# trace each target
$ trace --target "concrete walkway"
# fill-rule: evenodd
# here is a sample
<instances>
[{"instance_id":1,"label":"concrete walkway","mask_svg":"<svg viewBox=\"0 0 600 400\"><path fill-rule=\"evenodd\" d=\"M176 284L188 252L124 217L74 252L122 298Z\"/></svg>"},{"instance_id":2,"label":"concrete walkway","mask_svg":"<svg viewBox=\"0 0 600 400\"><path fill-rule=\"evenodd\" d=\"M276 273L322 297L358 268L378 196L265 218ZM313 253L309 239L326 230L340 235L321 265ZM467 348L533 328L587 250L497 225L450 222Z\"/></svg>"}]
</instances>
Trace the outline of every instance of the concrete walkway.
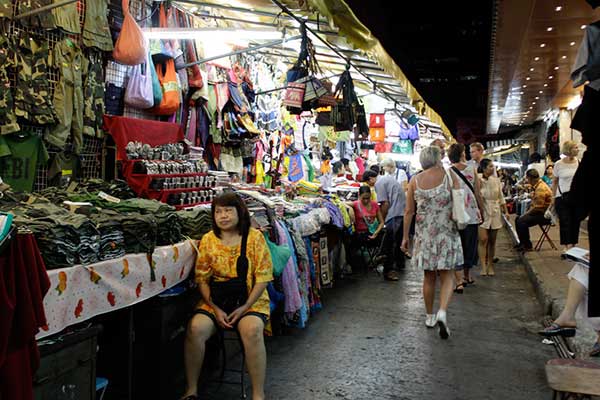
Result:
<instances>
[{"instance_id":1,"label":"concrete walkway","mask_svg":"<svg viewBox=\"0 0 600 400\"><path fill-rule=\"evenodd\" d=\"M557 225L550 228L549 235L558 250L553 250L548 242L544 242L540 251L532 251L524 253L518 253L526 268L539 300L546 314L556 319L564 307L569 284L568 274L575 262L569 260L559 258L563 248L560 244L559 229ZM571 348L575 351L578 358L588 358L588 352L598 337L587 321L578 321L578 332L575 338L570 341ZM530 229L531 239L534 246L541 235L541 229L536 225ZM587 233L582 229L578 246L589 249L589 243ZM511 222L514 227L514 216L511 216Z\"/></svg>"}]
</instances>

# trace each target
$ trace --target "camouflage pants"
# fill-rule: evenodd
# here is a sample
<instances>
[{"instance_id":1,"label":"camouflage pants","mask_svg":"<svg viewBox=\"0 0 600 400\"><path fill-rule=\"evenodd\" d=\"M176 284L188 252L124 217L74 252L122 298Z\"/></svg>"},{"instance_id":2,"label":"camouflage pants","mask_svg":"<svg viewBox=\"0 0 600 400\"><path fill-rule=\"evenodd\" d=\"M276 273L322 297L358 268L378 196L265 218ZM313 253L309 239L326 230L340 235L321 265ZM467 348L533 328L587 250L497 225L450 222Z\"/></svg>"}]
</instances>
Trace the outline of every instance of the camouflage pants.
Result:
<instances>
[{"instance_id":1,"label":"camouflage pants","mask_svg":"<svg viewBox=\"0 0 600 400\"><path fill-rule=\"evenodd\" d=\"M48 44L46 41L34 39L33 37L22 37L18 39L18 45L16 51L16 68L18 72L14 99L16 116L27 120L32 123L42 125L55 123L55 116L50 97L50 90L47 72L47 61L49 54Z\"/></svg>"},{"instance_id":2,"label":"camouflage pants","mask_svg":"<svg viewBox=\"0 0 600 400\"><path fill-rule=\"evenodd\" d=\"M59 148L64 148L70 134L72 133L74 149L74 153L79 154L83 146L83 106L84 102L83 97L82 80L83 54L77 45L68 39L65 39L55 45L54 52L54 65L60 69L60 80L55 88L53 101L55 110L58 118L58 123L47 135L45 139L50 144Z\"/></svg>"},{"instance_id":3,"label":"camouflage pants","mask_svg":"<svg viewBox=\"0 0 600 400\"><path fill-rule=\"evenodd\" d=\"M89 136L101 138L105 135L102 128L103 124L103 116L105 108L104 99L103 69L100 56L95 61L93 56L92 59L88 61L89 67L85 69L87 73L84 86L84 98L83 133Z\"/></svg>"},{"instance_id":4,"label":"camouflage pants","mask_svg":"<svg viewBox=\"0 0 600 400\"><path fill-rule=\"evenodd\" d=\"M7 70L8 67L14 67L14 54L11 48L12 47L5 36L0 36L0 133L1 135L17 132L21 129L18 124L13 110L14 106Z\"/></svg>"},{"instance_id":5,"label":"camouflage pants","mask_svg":"<svg viewBox=\"0 0 600 400\"><path fill-rule=\"evenodd\" d=\"M12 18L13 14L13 10L12 1L10 0L0 0L0 18Z\"/></svg>"}]
</instances>

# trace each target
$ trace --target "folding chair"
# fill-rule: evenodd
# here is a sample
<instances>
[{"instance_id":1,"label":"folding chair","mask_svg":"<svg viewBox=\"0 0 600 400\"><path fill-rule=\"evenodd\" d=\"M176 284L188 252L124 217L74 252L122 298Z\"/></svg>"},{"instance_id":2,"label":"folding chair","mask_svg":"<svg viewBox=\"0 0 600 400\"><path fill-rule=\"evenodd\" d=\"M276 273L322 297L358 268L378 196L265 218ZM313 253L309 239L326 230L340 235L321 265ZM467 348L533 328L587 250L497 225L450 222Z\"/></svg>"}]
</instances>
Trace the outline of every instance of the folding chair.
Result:
<instances>
[{"instance_id":1,"label":"folding chair","mask_svg":"<svg viewBox=\"0 0 600 400\"><path fill-rule=\"evenodd\" d=\"M382 255L383 250L383 246L387 232L384 228L375 240L371 240L365 241L360 244L359 250L360 254L364 256L366 253L367 257L364 273L368 273L369 270L376 269L377 265L383 263L380 259Z\"/></svg>"},{"instance_id":2,"label":"folding chair","mask_svg":"<svg viewBox=\"0 0 600 400\"><path fill-rule=\"evenodd\" d=\"M554 243L549 236L548 233L552 225L550 220L548 220L547 223L537 225L541 228L542 234L538 240L534 248L535 248L536 251L540 251L542 246L545 241L548 241L552 249L557 250L557 248Z\"/></svg>"}]
</instances>

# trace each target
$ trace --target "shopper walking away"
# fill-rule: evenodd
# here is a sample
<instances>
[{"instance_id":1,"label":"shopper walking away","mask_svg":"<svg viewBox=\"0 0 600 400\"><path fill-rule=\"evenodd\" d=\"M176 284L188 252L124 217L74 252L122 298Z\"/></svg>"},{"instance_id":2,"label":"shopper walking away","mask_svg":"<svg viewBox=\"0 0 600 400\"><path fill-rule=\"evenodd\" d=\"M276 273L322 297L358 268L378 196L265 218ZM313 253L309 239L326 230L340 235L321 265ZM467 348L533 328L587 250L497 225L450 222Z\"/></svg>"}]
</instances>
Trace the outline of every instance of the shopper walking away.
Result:
<instances>
[{"instance_id":1,"label":"shopper walking away","mask_svg":"<svg viewBox=\"0 0 600 400\"><path fill-rule=\"evenodd\" d=\"M579 165L578 159L576 158L579 152L578 144L573 141L566 141L563 145L561 150L566 157L556 162L553 171L554 176L552 186L553 201L559 220L560 242L564 247L564 252L574 246L578 243L580 225L580 220L577 216L578 212L575 204L571 200L570 191L573 178Z\"/></svg>"},{"instance_id":2,"label":"shopper walking away","mask_svg":"<svg viewBox=\"0 0 600 400\"><path fill-rule=\"evenodd\" d=\"M199 245L195 273L202 297L195 314L188 326L185 343L185 363L187 386L183 400L197 400L197 385L204 358L206 341L214 334L225 329L237 329L241 337L246 358L246 365L251 379L253 400L265 400L264 387L266 367L266 352L264 342L263 331L270 315L270 302L266 287L273 278L271 257L265 239L259 231L250 227L250 217L246 204L234 193L226 193L214 199L212 204L213 230L204 236Z\"/></svg>"},{"instance_id":3,"label":"shopper walking away","mask_svg":"<svg viewBox=\"0 0 600 400\"><path fill-rule=\"evenodd\" d=\"M455 143L450 146L448 150L448 156L452 164L451 169L459 179L460 186L463 188L465 195L465 208L469 216L468 225L463 229L459 231L463 252L464 264L456 266L455 274L456 284L454 291L457 293L462 293L465 286L475 283L470 274L472 268L477 264L478 254L478 227L482 220L483 209L480 191L480 182L475 166L466 162L465 146L459 143Z\"/></svg>"},{"instance_id":4,"label":"shopper walking away","mask_svg":"<svg viewBox=\"0 0 600 400\"><path fill-rule=\"evenodd\" d=\"M489 159L485 158L480 161L480 168L482 172L480 182L481 192L483 200L483 222L479 228L479 258L482 269L481 276L491 276L495 275L494 267L495 251L496 242L498 231L503 226L502 213L508 218L508 211L502 190L502 184L499 178L493 176L495 169L493 162Z\"/></svg>"},{"instance_id":5,"label":"shopper walking away","mask_svg":"<svg viewBox=\"0 0 600 400\"><path fill-rule=\"evenodd\" d=\"M386 173L383 177L379 177L375 184L375 188L377 195L377 200L380 204L382 216L385 222L386 234L384 238L383 248L386 255L384 266L384 279L392 281L399 280L398 270L404 268L405 264L405 257L399 246L401 244L403 235L403 222L406 199L405 191L395 178L395 172L396 166L394 160L388 159L383 162L383 167Z\"/></svg>"},{"instance_id":6,"label":"shopper walking away","mask_svg":"<svg viewBox=\"0 0 600 400\"><path fill-rule=\"evenodd\" d=\"M441 150L436 146L431 146L423 149L420 155L420 160L423 171L412 178L409 184L405 214L404 234L401 248L403 252L408 252L408 232L417 208L415 237L412 255L412 265L424 270L423 294L426 310L426 327L434 327L437 322L441 338L446 339L450 334L447 321L447 311L451 298L454 286L454 279L453 270L455 266L463 264L463 253L457 226L451 218L452 206L452 200L451 191L452 187L459 188L458 178L450 172L446 172L441 165ZM438 273L441 279L440 302L439 310L435 316L433 310L436 281Z\"/></svg>"}]
</instances>

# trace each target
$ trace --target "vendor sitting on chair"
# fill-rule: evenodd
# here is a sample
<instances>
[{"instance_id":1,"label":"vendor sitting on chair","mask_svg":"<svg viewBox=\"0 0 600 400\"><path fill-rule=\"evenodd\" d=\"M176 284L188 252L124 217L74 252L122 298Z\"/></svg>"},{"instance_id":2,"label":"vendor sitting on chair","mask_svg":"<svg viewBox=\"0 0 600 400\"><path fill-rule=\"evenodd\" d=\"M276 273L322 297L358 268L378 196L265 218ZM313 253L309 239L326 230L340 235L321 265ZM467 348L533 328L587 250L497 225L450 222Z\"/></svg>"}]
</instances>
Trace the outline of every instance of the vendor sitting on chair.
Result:
<instances>
[{"instance_id":1,"label":"vendor sitting on chair","mask_svg":"<svg viewBox=\"0 0 600 400\"><path fill-rule=\"evenodd\" d=\"M371 188L368 186L361 186L359 190L359 200L352 202L352 206L354 217L354 226L356 231L352 240L351 252L353 253L366 243L379 237L380 233L384 227L384 221L378 203L371 199ZM352 253L349 260L357 260ZM353 265L353 267L358 267L358 265ZM362 259L361 256L358 260Z\"/></svg>"},{"instance_id":2,"label":"vendor sitting on chair","mask_svg":"<svg viewBox=\"0 0 600 400\"><path fill-rule=\"evenodd\" d=\"M184 355L187 385L183 400L197 400L197 385L204 358L206 341L219 330L236 329L240 334L246 358L246 363L252 385L252 400L265 400L264 387L266 368L266 352L264 343L263 332L270 316L270 301L266 287L273 278L272 261L265 239L259 231L250 227L249 211L241 198L236 193L226 193L213 200L212 207L213 230L202 237L199 246L195 272L202 298L188 327L185 343L185 351Z\"/></svg>"},{"instance_id":3,"label":"vendor sitting on chair","mask_svg":"<svg viewBox=\"0 0 600 400\"><path fill-rule=\"evenodd\" d=\"M539 172L535 169L531 169L526 171L526 178L533 191L532 199L530 207L528 211L516 219L516 229L519 240L519 244L516 248L520 251L528 251L532 250L532 243L530 239L529 227L537 225L543 225L549 223L549 220L545 218L544 214L551 203L552 199L552 193L549 187L540 179Z\"/></svg>"}]
</instances>

